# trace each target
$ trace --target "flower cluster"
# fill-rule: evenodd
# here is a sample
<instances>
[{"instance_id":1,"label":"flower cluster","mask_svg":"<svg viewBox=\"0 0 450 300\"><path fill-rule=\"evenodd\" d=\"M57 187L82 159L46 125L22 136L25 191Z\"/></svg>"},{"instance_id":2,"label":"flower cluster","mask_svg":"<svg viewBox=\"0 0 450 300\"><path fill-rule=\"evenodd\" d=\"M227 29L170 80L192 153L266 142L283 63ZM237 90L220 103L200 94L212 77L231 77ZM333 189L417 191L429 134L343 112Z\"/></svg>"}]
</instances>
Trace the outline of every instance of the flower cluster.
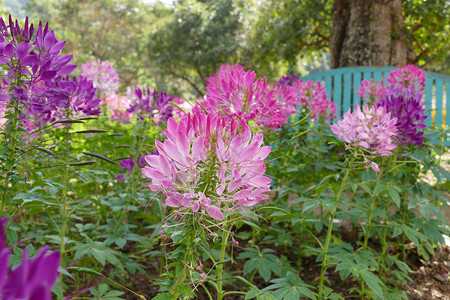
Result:
<instances>
[{"instance_id":1,"label":"flower cluster","mask_svg":"<svg viewBox=\"0 0 450 300\"><path fill-rule=\"evenodd\" d=\"M23 251L23 255L21 264L12 270L9 266L10 249L6 247L6 242L5 226L7 218L0 218L0 298L4 300L26 299L43 300L48 300L52 299L51 294L52 287L56 281L58 274L58 268L60 264L60 257L59 252L55 251L48 253L48 247L44 247L38 252L34 258L30 259L28 256L28 251L26 247Z\"/></svg>"},{"instance_id":2,"label":"flower cluster","mask_svg":"<svg viewBox=\"0 0 450 300\"><path fill-rule=\"evenodd\" d=\"M189 114L184 115L178 124L172 117L168 122L168 126L165 131L166 139L162 142L156 141L156 145L159 155L146 155L145 159L148 165L142 169L143 175L151 180L149 187L152 191L160 191L166 196L165 204L170 207L179 208L179 212L183 211L193 213L197 213L201 210L215 220L225 219L223 213L231 213L244 206L252 206L267 198L266 192L270 190L271 179L265 176L265 165L264 160L272 149L267 146L262 146L263 134L252 133L251 129L245 124L228 117L215 114L194 113L193 115Z\"/></svg>"},{"instance_id":3,"label":"flower cluster","mask_svg":"<svg viewBox=\"0 0 450 300\"><path fill-rule=\"evenodd\" d=\"M28 23L28 17L22 30L17 21L13 22L10 15L8 26L1 17L0 20L0 65L4 65L8 71L2 81L9 83L12 81L23 81L25 86L29 87L40 82L59 81L61 77L70 73L76 68L76 64L70 64L73 55L59 55L65 45L65 41L58 41L53 31L48 30L48 23L44 26L40 22L35 35L34 25ZM7 100L10 98L8 94L2 94L0 99ZM15 87L19 89L24 89L20 86ZM27 100L27 96L20 99Z\"/></svg>"},{"instance_id":4,"label":"flower cluster","mask_svg":"<svg viewBox=\"0 0 450 300\"><path fill-rule=\"evenodd\" d=\"M345 141L348 145L357 151L360 149L365 149L369 156L388 156L392 154L392 150L397 146L393 139L397 132L397 126L396 128L397 119L392 117L390 112L387 112L385 108L381 106L369 106L365 104L362 111L357 104L354 112L349 111L344 114L344 118L331 126L332 132L339 136L338 138ZM375 171L379 171L378 167L375 163L371 162L371 166ZM368 163L366 155L362 152L365 162Z\"/></svg>"},{"instance_id":5,"label":"flower cluster","mask_svg":"<svg viewBox=\"0 0 450 300\"><path fill-rule=\"evenodd\" d=\"M106 61L102 61L90 61L86 63L81 66L82 74L90 80L92 80L95 88L104 95L109 95L114 94L118 91L119 83L119 76L110 62Z\"/></svg>"},{"instance_id":6,"label":"flower cluster","mask_svg":"<svg viewBox=\"0 0 450 300\"><path fill-rule=\"evenodd\" d=\"M367 80L363 80L357 93L361 98L363 102L363 103L372 104L370 105L375 104L386 96L387 92L387 87L384 86L383 82L379 81Z\"/></svg>"},{"instance_id":7,"label":"flower cluster","mask_svg":"<svg viewBox=\"0 0 450 300\"><path fill-rule=\"evenodd\" d=\"M254 121L259 126L266 128L280 128L282 124L287 122L284 106L278 102L275 96L275 92L267 82L266 78L257 78L256 72L250 71L243 71L238 67L224 67L220 72L210 79L206 88L207 92L206 99L200 103L209 113L225 114L247 122Z\"/></svg>"},{"instance_id":8,"label":"flower cluster","mask_svg":"<svg viewBox=\"0 0 450 300\"><path fill-rule=\"evenodd\" d=\"M422 93L417 93L416 87L412 86L408 88L400 87L389 89L384 99L378 102L378 106L383 107L397 119L396 125L397 131L397 139L403 144L408 144L422 145L424 139L423 132L419 130L426 127L423 123L427 117L425 114L424 104L422 100Z\"/></svg>"},{"instance_id":9,"label":"flower cluster","mask_svg":"<svg viewBox=\"0 0 450 300\"><path fill-rule=\"evenodd\" d=\"M147 89L142 89L138 88L134 90L134 94L129 94L128 97L130 100L130 105L126 112L134 114L138 117L136 118L143 120L145 116L150 116L157 124L163 121L167 121L172 115L172 105L169 103L175 99L175 97L167 95L165 92L159 92L155 90Z\"/></svg>"},{"instance_id":10,"label":"flower cluster","mask_svg":"<svg viewBox=\"0 0 450 300\"><path fill-rule=\"evenodd\" d=\"M279 85L290 86L291 86L300 79L298 76L294 75L288 75L280 78L277 84Z\"/></svg>"},{"instance_id":11,"label":"flower cluster","mask_svg":"<svg viewBox=\"0 0 450 300\"><path fill-rule=\"evenodd\" d=\"M92 82L83 76L70 78L67 76L56 82L47 82L38 84L32 87L28 104L28 110L26 113L27 121L29 130L36 126L41 126L48 122L52 122L60 118L64 118L68 108L72 116L91 116L100 114L100 100L96 96L96 90L93 86Z\"/></svg>"},{"instance_id":12,"label":"flower cluster","mask_svg":"<svg viewBox=\"0 0 450 300\"><path fill-rule=\"evenodd\" d=\"M420 68L414 65L409 65L405 66L397 67L395 71L390 72L388 77L386 80L391 88L395 87L414 88L415 93L421 92L425 89L425 85L426 73Z\"/></svg>"},{"instance_id":13,"label":"flower cluster","mask_svg":"<svg viewBox=\"0 0 450 300\"><path fill-rule=\"evenodd\" d=\"M286 88L286 98L291 100L285 100L294 105L301 104L304 109L311 111L311 119L316 121L319 117L323 117L325 119L332 119L336 113L337 107L332 101L328 99L325 89L321 83L321 82L297 80Z\"/></svg>"}]
</instances>

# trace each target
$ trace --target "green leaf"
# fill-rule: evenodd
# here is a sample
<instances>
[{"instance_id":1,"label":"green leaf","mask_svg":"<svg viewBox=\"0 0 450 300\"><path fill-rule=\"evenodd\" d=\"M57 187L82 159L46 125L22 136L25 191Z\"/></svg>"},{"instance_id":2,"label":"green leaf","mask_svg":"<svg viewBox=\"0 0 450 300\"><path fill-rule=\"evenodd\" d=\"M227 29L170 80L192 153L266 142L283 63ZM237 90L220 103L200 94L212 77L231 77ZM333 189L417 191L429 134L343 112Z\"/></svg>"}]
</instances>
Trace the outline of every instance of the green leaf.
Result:
<instances>
[{"instance_id":1,"label":"green leaf","mask_svg":"<svg viewBox=\"0 0 450 300\"><path fill-rule=\"evenodd\" d=\"M173 300L173 296L169 293L164 293L156 295L156 297L153 297L152 300Z\"/></svg>"},{"instance_id":2,"label":"green leaf","mask_svg":"<svg viewBox=\"0 0 450 300\"><path fill-rule=\"evenodd\" d=\"M371 272L366 270L360 270L359 273L367 285L374 291L376 295L382 299L384 298L383 293L382 286L384 286L381 280Z\"/></svg>"},{"instance_id":3,"label":"green leaf","mask_svg":"<svg viewBox=\"0 0 450 300\"><path fill-rule=\"evenodd\" d=\"M244 264L244 268L243 269L244 275L245 275L253 271L257 266L259 262L260 261L256 258L252 258Z\"/></svg>"},{"instance_id":4,"label":"green leaf","mask_svg":"<svg viewBox=\"0 0 450 300\"><path fill-rule=\"evenodd\" d=\"M394 202L398 208L399 208L401 204L401 200L399 195L397 191L392 187L388 187L388 193L391 198Z\"/></svg>"}]
</instances>

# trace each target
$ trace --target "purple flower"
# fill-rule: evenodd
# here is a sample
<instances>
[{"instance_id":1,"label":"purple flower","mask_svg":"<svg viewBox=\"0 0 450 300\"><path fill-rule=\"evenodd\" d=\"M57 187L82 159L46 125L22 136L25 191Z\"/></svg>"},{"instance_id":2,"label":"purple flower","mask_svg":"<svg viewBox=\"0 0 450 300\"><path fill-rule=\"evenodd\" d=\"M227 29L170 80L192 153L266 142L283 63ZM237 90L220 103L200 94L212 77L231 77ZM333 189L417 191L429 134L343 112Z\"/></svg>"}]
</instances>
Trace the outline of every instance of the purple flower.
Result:
<instances>
[{"instance_id":1,"label":"purple flower","mask_svg":"<svg viewBox=\"0 0 450 300\"><path fill-rule=\"evenodd\" d=\"M45 122L53 121L55 112L66 108L69 94L66 90L68 85L63 77L69 74L76 68L76 64L71 64L72 55L59 55L67 42L56 39L54 32L48 29L48 23L44 27L41 22L35 31L34 24L29 24L27 18L22 29L17 20L14 23L10 15L8 25L0 17L0 64L4 71L0 88L0 100L9 100L11 96L8 92L12 86L14 90L12 95L16 101L22 101L21 111L29 118L38 120L38 126ZM34 122L27 121L29 127L35 126Z\"/></svg>"},{"instance_id":2,"label":"purple flower","mask_svg":"<svg viewBox=\"0 0 450 300\"><path fill-rule=\"evenodd\" d=\"M144 156L139 153L137 160L137 165L141 168L145 167L147 164L144 157L147 154L144 154Z\"/></svg>"},{"instance_id":3,"label":"purple flower","mask_svg":"<svg viewBox=\"0 0 450 300\"><path fill-rule=\"evenodd\" d=\"M131 101L131 105L127 110L128 113L132 113L138 116L139 119L143 120L146 115L152 117L155 123L159 123L163 121L167 121L172 115L172 106L169 102L173 101L175 98L166 94L165 92L159 92L155 90L147 89L142 89L138 88L134 91L134 95L130 93L129 97Z\"/></svg>"},{"instance_id":4,"label":"purple flower","mask_svg":"<svg viewBox=\"0 0 450 300\"><path fill-rule=\"evenodd\" d=\"M4 300L26 299L35 300L50 300L52 288L58 276L58 268L60 264L60 255L58 251L53 251L47 254L49 247L43 247L34 258L29 259L27 249L24 249L21 264L13 270L8 266L10 251L6 246L6 237L4 228L7 218L0 218L0 298Z\"/></svg>"},{"instance_id":5,"label":"purple flower","mask_svg":"<svg viewBox=\"0 0 450 300\"><path fill-rule=\"evenodd\" d=\"M426 127L423 123L427 117L425 114L424 104L422 101L422 94L418 92L416 87L412 86L408 88L400 87L392 87L388 89L387 96L376 104L380 107L384 107L386 111L391 113L393 117L397 118L396 126L397 128L397 139L403 144L408 144L422 145L424 139L423 132L420 130Z\"/></svg>"},{"instance_id":6,"label":"purple flower","mask_svg":"<svg viewBox=\"0 0 450 300\"><path fill-rule=\"evenodd\" d=\"M277 84L280 85L291 86L297 81L300 79L298 76L294 75L288 75L280 78Z\"/></svg>"},{"instance_id":7,"label":"purple flower","mask_svg":"<svg viewBox=\"0 0 450 300\"><path fill-rule=\"evenodd\" d=\"M131 155L130 154L130 158L125 160L120 161L120 166L128 170L129 173L132 173L135 163L134 162Z\"/></svg>"},{"instance_id":8,"label":"purple flower","mask_svg":"<svg viewBox=\"0 0 450 300\"><path fill-rule=\"evenodd\" d=\"M118 173L120 174L117 174L115 178L117 180L121 180L119 181L125 182L126 179L125 178L123 174L122 173Z\"/></svg>"}]
</instances>

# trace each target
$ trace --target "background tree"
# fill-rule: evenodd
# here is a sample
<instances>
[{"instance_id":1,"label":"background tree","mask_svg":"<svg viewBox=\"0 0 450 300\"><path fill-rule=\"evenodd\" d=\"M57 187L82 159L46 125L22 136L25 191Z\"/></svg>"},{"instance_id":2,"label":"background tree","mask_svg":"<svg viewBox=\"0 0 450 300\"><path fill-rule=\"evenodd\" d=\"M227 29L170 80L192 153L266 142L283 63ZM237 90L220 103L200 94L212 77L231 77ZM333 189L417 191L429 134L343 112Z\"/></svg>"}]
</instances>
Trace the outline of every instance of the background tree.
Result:
<instances>
[{"instance_id":1,"label":"background tree","mask_svg":"<svg viewBox=\"0 0 450 300\"><path fill-rule=\"evenodd\" d=\"M86 0L73 1L69 0L28 0L27 10L34 18L49 21L60 39L68 40L65 52L74 54L74 61L79 65L90 60L107 60L113 63L114 67L120 75L122 86L137 84L139 78L147 72L149 67L145 59L144 48L146 29L155 19L148 6L144 4L139 0L104 0L100 1Z\"/></svg>"},{"instance_id":2,"label":"background tree","mask_svg":"<svg viewBox=\"0 0 450 300\"><path fill-rule=\"evenodd\" d=\"M151 32L148 38L147 49L148 58L173 80L181 80L188 84L194 92L200 95L204 89L208 77L212 75L223 63L239 63L245 54L245 40L243 24L243 4L235 0L221 1L207 0L203 1L187 0L178 2L178 4L167 18L161 19L151 27Z\"/></svg>"},{"instance_id":3,"label":"background tree","mask_svg":"<svg viewBox=\"0 0 450 300\"><path fill-rule=\"evenodd\" d=\"M278 62L282 60L288 64L288 69L294 70L299 58L321 52L331 52L331 67L340 67L354 65L393 65L411 63L436 71L449 72L447 55L449 51L448 33L450 29L449 20L449 3L444 0L395 0L391 1L377 0L287 0L283 1L267 0L262 2L253 45L261 62Z\"/></svg>"}]
</instances>

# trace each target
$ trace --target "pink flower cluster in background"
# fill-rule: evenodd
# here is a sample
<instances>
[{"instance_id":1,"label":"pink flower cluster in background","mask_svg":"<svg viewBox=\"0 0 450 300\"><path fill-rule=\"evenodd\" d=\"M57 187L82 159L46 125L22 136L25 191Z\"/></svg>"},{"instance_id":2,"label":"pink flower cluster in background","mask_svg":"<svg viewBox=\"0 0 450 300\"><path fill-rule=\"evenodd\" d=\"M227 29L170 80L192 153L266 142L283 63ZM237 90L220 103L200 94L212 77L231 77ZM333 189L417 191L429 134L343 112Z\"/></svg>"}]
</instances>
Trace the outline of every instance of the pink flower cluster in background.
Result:
<instances>
[{"instance_id":1,"label":"pink flower cluster in background","mask_svg":"<svg viewBox=\"0 0 450 300\"><path fill-rule=\"evenodd\" d=\"M144 157L148 165L142 169L143 175L151 180L149 186L152 191L162 192L165 196L165 204L188 213L197 213L201 210L206 212L214 220L222 220L225 212L229 214L243 206L252 206L267 198L266 192L270 190L271 179L265 176L265 165L264 160L272 149L268 146L262 146L263 134L253 133L246 124L229 117L211 113L207 114L195 112L193 115L189 114L184 115L178 124L171 118L165 131L166 139L162 142L156 141L156 145L159 155L148 155Z\"/></svg>"},{"instance_id":2,"label":"pink flower cluster in background","mask_svg":"<svg viewBox=\"0 0 450 300\"><path fill-rule=\"evenodd\" d=\"M115 71L113 66L110 62L98 60L99 61L90 61L86 63L81 66L82 74L92 81L95 88L103 95L109 95L114 94L118 91L119 85L119 74Z\"/></svg>"},{"instance_id":3,"label":"pink flower cluster in background","mask_svg":"<svg viewBox=\"0 0 450 300\"><path fill-rule=\"evenodd\" d=\"M243 71L241 66L227 66L222 68L217 74L210 78L206 88L207 92L205 100L200 103L208 112L231 116L246 122L253 121L259 126L273 129L280 128L282 124L287 122L287 117L284 112L284 108L282 104L278 103L275 92L267 82L266 78L257 78L257 74L251 70L247 71Z\"/></svg>"},{"instance_id":4,"label":"pink flower cluster in background","mask_svg":"<svg viewBox=\"0 0 450 300\"><path fill-rule=\"evenodd\" d=\"M387 92L387 87L385 87L383 82L379 81L367 80L363 80L357 93L361 98L364 103L373 104L381 100L386 96Z\"/></svg>"},{"instance_id":5,"label":"pink flower cluster in background","mask_svg":"<svg viewBox=\"0 0 450 300\"><path fill-rule=\"evenodd\" d=\"M389 73L389 77L386 80L389 84L390 87L400 87L407 88L414 87L417 92L421 92L425 89L425 85L426 73L420 68L414 65L409 65L405 66L398 67L393 71Z\"/></svg>"},{"instance_id":6,"label":"pink flower cluster in background","mask_svg":"<svg viewBox=\"0 0 450 300\"><path fill-rule=\"evenodd\" d=\"M387 112L385 108L381 106L369 106L365 104L362 111L357 104L353 112L350 110L344 114L344 118L331 126L332 132L339 136L338 138L345 141L349 146L357 151L359 149L365 149L369 156L388 156L392 154L392 150L396 147L393 137L394 138L397 132L397 126L396 128L397 119L392 117L391 113ZM378 166L374 163L370 164L375 171L379 171ZM366 162L369 163L364 153L362 153Z\"/></svg>"},{"instance_id":7,"label":"pink flower cluster in background","mask_svg":"<svg viewBox=\"0 0 450 300\"><path fill-rule=\"evenodd\" d=\"M290 85L286 89L286 98L289 99L290 98L289 102L295 104L295 105L300 104L307 114L311 110L311 119L316 120L322 117L325 119L330 119L334 118L337 108L335 104L330 100L329 101L324 87L321 82L297 80ZM293 107L295 112L295 107Z\"/></svg>"}]
</instances>

